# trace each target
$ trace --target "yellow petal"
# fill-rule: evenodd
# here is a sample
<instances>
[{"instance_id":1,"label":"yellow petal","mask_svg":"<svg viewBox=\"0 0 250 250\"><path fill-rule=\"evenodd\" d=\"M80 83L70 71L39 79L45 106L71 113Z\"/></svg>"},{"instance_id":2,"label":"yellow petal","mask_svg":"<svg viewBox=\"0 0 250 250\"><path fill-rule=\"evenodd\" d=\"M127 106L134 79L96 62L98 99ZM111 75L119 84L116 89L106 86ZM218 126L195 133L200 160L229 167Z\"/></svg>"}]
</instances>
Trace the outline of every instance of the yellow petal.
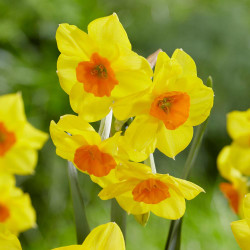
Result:
<instances>
[{"instance_id":1,"label":"yellow petal","mask_svg":"<svg viewBox=\"0 0 250 250\"><path fill-rule=\"evenodd\" d=\"M232 139L237 141L239 144L247 146L250 146L250 109L246 110L248 111L236 111L230 112L227 116L227 128L228 132Z\"/></svg>"},{"instance_id":2,"label":"yellow petal","mask_svg":"<svg viewBox=\"0 0 250 250\"><path fill-rule=\"evenodd\" d=\"M98 195L102 200L106 200L114 198L118 196L122 195L127 192L132 191L136 184L138 184L138 180L132 180L130 181L126 181L113 184L110 185L104 188L103 189Z\"/></svg>"},{"instance_id":3,"label":"yellow petal","mask_svg":"<svg viewBox=\"0 0 250 250\"><path fill-rule=\"evenodd\" d=\"M174 59L170 59L165 52L160 52L157 59L156 66L154 74L154 78L153 82L154 86L153 93L156 96L160 95L166 92L170 91L168 86L171 82L175 83L176 79L181 75L182 71L182 69L179 63Z\"/></svg>"},{"instance_id":4,"label":"yellow petal","mask_svg":"<svg viewBox=\"0 0 250 250\"><path fill-rule=\"evenodd\" d=\"M147 88L147 90L140 92L134 94L120 99L117 99L112 106L113 111L114 115L117 119L122 121L134 116L141 115L149 114L150 109L152 101L151 94L150 96L149 91Z\"/></svg>"},{"instance_id":5,"label":"yellow petal","mask_svg":"<svg viewBox=\"0 0 250 250\"><path fill-rule=\"evenodd\" d=\"M73 87L70 94L70 102L72 109L82 117L82 119L87 120L85 121L92 122L97 121L103 118L110 112L110 108L112 103L112 98L110 97L96 97L91 93L84 92L83 85L80 83L76 83Z\"/></svg>"},{"instance_id":6,"label":"yellow petal","mask_svg":"<svg viewBox=\"0 0 250 250\"><path fill-rule=\"evenodd\" d=\"M170 196L170 197L164 200L157 204L151 204L151 211L156 215L163 218L175 220L178 219L183 216L184 212L185 212L186 206L184 197L179 194L174 190L170 188L169 190Z\"/></svg>"},{"instance_id":7,"label":"yellow petal","mask_svg":"<svg viewBox=\"0 0 250 250\"><path fill-rule=\"evenodd\" d=\"M154 152L156 143L156 140L159 124L158 120L152 117L148 116L143 116L143 115L135 118L135 119L128 128L125 133L125 135L124 140L128 147L127 150L131 160L136 161L142 161L146 159L149 155L149 154ZM143 153L144 157L137 154L137 152L139 153Z\"/></svg>"},{"instance_id":8,"label":"yellow petal","mask_svg":"<svg viewBox=\"0 0 250 250\"><path fill-rule=\"evenodd\" d=\"M243 147L243 148L236 143L233 143L229 146L227 146L222 149L218 156L217 161L218 170L219 170L221 175L226 179L235 184L239 181L238 180L242 179L242 173L247 174L249 174L249 166L250 162L249 155L249 149Z\"/></svg>"},{"instance_id":9,"label":"yellow petal","mask_svg":"<svg viewBox=\"0 0 250 250\"><path fill-rule=\"evenodd\" d=\"M95 49L95 44L93 40L84 32L73 25L71 25L64 23L65 24L60 24L58 28L56 33L56 37L58 48L61 53L66 55L69 56L78 56L82 58L84 60L88 60Z\"/></svg>"},{"instance_id":10,"label":"yellow petal","mask_svg":"<svg viewBox=\"0 0 250 250\"><path fill-rule=\"evenodd\" d=\"M77 83L76 74L76 67L78 66L79 62L83 61L80 57L74 56L76 57L71 56L67 56L63 54L62 54L58 57L57 66L57 72L59 79L60 84L63 90L68 94L69 94L73 86Z\"/></svg>"},{"instance_id":11,"label":"yellow petal","mask_svg":"<svg viewBox=\"0 0 250 250\"><path fill-rule=\"evenodd\" d=\"M121 180L132 179L136 178L140 180L145 180L149 178L152 178L152 171L150 167L144 164L140 163L133 162L127 161L122 161L117 167L117 177Z\"/></svg>"},{"instance_id":12,"label":"yellow petal","mask_svg":"<svg viewBox=\"0 0 250 250\"><path fill-rule=\"evenodd\" d=\"M67 132L72 135L85 135L85 132L88 131L95 132L94 128L87 122L81 117L73 115L63 115L65 116L61 116L59 121L58 124L57 124L60 129Z\"/></svg>"},{"instance_id":13,"label":"yellow petal","mask_svg":"<svg viewBox=\"0 0 250 250\"><path fill-rule=\"evenodd\" d=\"M11 233L2 226L4 225L1 225L0 228L0 245L2 249L9 250L22 250L21 244L20 243L18 239L15 235Z\"/></svg>"},{"instance_id":14,"label":"yellow petal","mask_svg":"<svg viewBox=\"0 0 250 250\"><path fill-rule=\"evenodd\" d=\"M4 157L0 157L0 169L9 173L17 174L22 175L32 174L36 165L37 161L37 151L33 149L26 145L18 144L16 144L8 151Z\"/></svg>"},{"instance_id":15,"label":"yellow petal","mask_svg":"<svg viewBox=\"0 0 250 250\"><path fill-rule=\"evenodd\" d=\"M250 176L250 147L243 147L241 146L237 143L232 143L230 146L230 151L229 160L234 168L238 170L244 175Z\"/></svg>"},{"instance_id":16,"label":"yellow petal","mask_svg":"<svg viewBox=\"0 0 250 250\"><path fill-rule=\"evenodd\" d=\"M194 198L201 192L205 192L202 188L197 185L193 183L182 179L172 177L170 178L174 179L175 184L178 183L177 186L178 189L181 193L185 199L190 200Z\"/></svg>"},{"instance_id":17,"label":"yellow petal","mask_svg":"<svg viewBox=\"0 0 250 250\"><path fill-rule=\"evenodd\" d=\"M129 214L137 215L142 214L144 214L150 212L150 209L151 205L143 202L140 202L134 201L131 191L124 194L120 196L117 196L116 199L119 205Z\"/></svg>"},{"instance_id":18,"label":"yellow petal","mask_svg":"<svg viewBox=\"0 0 250 250\"><path fill-rule=\"evenodd\" d=\"M9 130L13 131L20 130L20 126L22 129L22 125L26 122L26 117L24 111L24 106L21 93L17 93L15 94L9 94L1 96L0 97L0 108L1 106L0 113L1 121L2 121L7 125Z\"/></svg>"},{"instance_id":19,"label":"yellow petal","mask_svg":"<svg viewBox=\"0 0 250 250\"><path fill-rule=\"evenodd\" d=\"M172 57L173 58L177 60L177 61L181 66L183 70L182 75L183 76L196 76L197 74L196 66L194 60L186 53L181 49L176 49L173 54Z\"/></svg>"},{"instance_id":20,"label":"yellow petal","mask_svg":"<svg viewBox=\"0 0 250 250\"><path fill-rule=\"evenodd\" d=\"M102 152L108 153L114 156L115 155L117 154L118 150L118 142L121 132L117 132L116 134L115 132L115 135L101 142L101 145L100 143L99 147Z\"/></svg>"},{"instance_id":21,"label":"yellow petal","mask_svg":"<svg viewBox=\"0 0 250 250\"><path fill-rule=\"evenodd\" d=\"M235 221L231 223L231 228L233 232L235 238L237 242L241 248L243 250L249 250L250 242L250 228L246 221L247 220L238 220L240 221Z\"/></svg>"},{"instance_id":22,"label":"yellow petal","mask_svg":"<svg viewBox=\"0 0 250 250\"><path fill-rule=\"evenodd\" d=\"M12 198L8 203L10 211L11 216L10 217L6 222L5 224L8 229L12 232L16 234L27 230L35 226L36 216L34 208L32 207L30 198L28 194L23 194L20 189L16 190L15 189L15 193Z\"/></svg>"},{"instance_id":23,"label":"yellow petal","mask_svg":"<svg viewBox=\"0 0 250 250\"><path fill-rule=\"evenodd\" d=\"M157 77L159 73L164 67L166 65L170 62L170 58L169 57L165 52L161 51L162 52L158 52L160 53L158 54L156 63L154 73L154 77Z\"/></svg>"},{"instance_id":24,"label":"yellow petal","mask_svg":"<svg viewBox=\"0 0 250 250\"><path fill-rule=\"evenodd\" d=\"M159 131L157 135L157 142L156 147L163 153L167 156L171 158L174 158L177 154L185 149L189 144L192 139L193 135L193 128L188 126L183 125L178 128L174 130L170 130L166 129L166 128L162 122Z\"/></svg>"},{"instance_id":25,"label":"yellow petal","mask_svg":"<svg viewBox=\"0 0 250 250\"><path fill-rule=\"evenodd\" d=\"M87 250L96 249L115 250L113 249L120 250L125 250L125 244L123 236L121 231L117 224L113 222L109 222L109 223L99 226L92 230L90 234L87 237L82 245L82 250Z\"/></svg>"},{"instance_id":26,"label":"yellow petal","mask_svg":"<svg viewBox=\"0 0 250 250\"><path fill-rule=\"evenodd\" d=\"M99 44L102 44L102 42L108 42L112 44L119 44L119 46L126 47L126 48L131 49L131 45L127 36L126 31L125 31L116 14L112 14L112 15L101 18L99 18L91 22L88 26L88 33L91 38Z\"/></svg>"},{"instance_id":27,"label":"yellow petal","mask_svg":"<svg viewBox=\"0 0 250 250\"><path fill-rule=\"evenodd\" d=\"M119 82L119 84L115 86L114 90L112 92L112 97L116 98L120 98L128 96L144 90L151 86L152 82L150 78L147 74L142 71L136 70L122 70L118 72L116 72L116 78Z\"/></svg>"},{"instance_id":28,"label":"yellow petal","mask_svg":"<svg viewBox=\"0 0 250 250\"><path fill-rule=\"evenodd\" d=\"M32 148L37 149L43 148L42 147L48 138L48 135L45 133L37 129L30 124L28 123L26 123L24 127L23 134L24 138L22 138L22 143L26 143L25 142Z\"/></svg>"}]
</instances>

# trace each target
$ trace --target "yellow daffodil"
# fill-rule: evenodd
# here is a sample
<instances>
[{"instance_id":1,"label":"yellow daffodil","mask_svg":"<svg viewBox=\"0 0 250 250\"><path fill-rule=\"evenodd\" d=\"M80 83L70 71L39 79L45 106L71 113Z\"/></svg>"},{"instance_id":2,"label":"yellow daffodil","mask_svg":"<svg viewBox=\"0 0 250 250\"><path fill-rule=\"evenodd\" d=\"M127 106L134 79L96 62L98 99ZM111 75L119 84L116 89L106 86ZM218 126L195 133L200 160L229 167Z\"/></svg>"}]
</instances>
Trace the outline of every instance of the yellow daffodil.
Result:
<instances>
[{"instance_id":1,"label":"yellow daffodil","mask_svg":"<svg viewBox=\"0 0 250 250\"><path fill-rule=\"evenodd\" d=\"M116 14L94 20L88 26L88 34L73 25L65 24L60 24L56 34L57 43L61 54L58 59L57 68L60 84L63 89L70 97L70 102L74 111L82 115L86 121L92 122L99 120L104 117L109 113L111 104L115 99L130 95L136 92L146 89L151 83L152 70L147 60L133 52L127 35Z\"/></svg>"},{"instance_id":2,"label":"yellow daffodil","mask_svg":"<svg viewBox=\"0 0 250 250\"><path fill-rule=\"evenodd\" d=\"M227 116L227 129L229 134L234 141L238 144L242 146L245 146L250 148L250 109L246 110L248 111L236 111L230 112Z\"/></svg>"},{"instance_id":3,"label":"yellow daffodil","mask_svg":"<svg viewBox=\"0 0 250 250\"><path fill-rule=\"evenodd\" d=\"M149 166L139 163L134 163L126 162L128 163L123 163L117 167L117 176L121 179L119 183L109 185L102 190L99 194L100 198L104 200L115 198L123 209L132 214L144 214L150 211L156 215L168 219L177 219L184 215L186 206L185 199L190 200L197 196L201 192L205 192L202 188L190 182L181 179L175 178L167 174L153 174Z\"/></svg>"},{"instance_id":4,"label":"yellow daffodil","mask_svg":"<svg viewBox=\"0 0 250 250\"><path fill-rule=\"evenodd\" d=\"M243 205L244 213L244 217L245 219L237 221L232 222L231 224L231 228L237 242L241 248L243 250L249 250L250 244L250 193L249 193L245 196Z\"/></svg>"},{"instance_id":5,"label":"yellow daffodil","mask_svg":"<svg viewBox=\"0 0 250 250\"><path fill-rule=\"evenodd\" d=\"M37 150L41 148L47 139L47 134L40 131L35 128L29 123L27 121L24 111L24 107L22 99L21 94L17 93L18 94L11 94L0 96L0 171L23 175L33 173L37 160Z\"/></svg>"},{"instance_id":6,"label":"yellow daffodil","mask_svg":"<svg viewBox=\"0 0 250 250\"><path fill-rule=\"evenodd\" d=\"M227 146L222 149L217 159L217 163L218 169L222 177L229 181L229 183L220 183L220 189L225 196L228 200L231 207L233 211L241 216L242 216L243 210L242 212L243 199L247 192L248 194L248 186L247 181L248 181L246 177L242 175L242 172L249 173L249 170L247 170L247 166L243 159L247 159L249 157L238 149L239 146L235 142L231 146Z\"/></svg>"},{"instance_id":7,"label":"yellow daffodil","mask_svg":"<svg viewBox=\"0 0 250 250\"><path fill-rule=\"evenodd\" d=\"M109 223L105 224L99 226L92 230L85 240L84 241L82 245L75 245L64 247L60 247L52 250L125 250L125 244L123 236L121 231L119 227L116 223L112 222Z\"/></svg>"},{"instance_id":8,"label":"yellow daffodil","mask_svg":"<svg viewBox=\"0 0 250 250\"><path fill-rule=\"evenodd\" d=\"M20 243L18 239L15 234L10 233L1 223L0 225L0 249L9 250L22 250L21 244Z\"/></svg>"},{"instance_id":9,"label":"yellow daffodil","mask_svg":"<svg viewBox=\"0 0 250 250\"><path fill-rule=\"evenodd\" d=\"M117 141L120 133L117 133L112 137L102 141L100 135L94 130L90 124L85 121L80 116L68 115L64 115L57 124L53 121L51 122L50 129L51 136L56 148L56 152L59 156L72 162L81 171L90 175L93 181L98 183L100 186L104 186L104 183L108 183L114 179L115 179L115 175L114 171L119 161Z\"/></svg>"},{"instance_id":10,"label":"yellow daffodil","mask_svg":"<svg viewBox=\"0 0 250 250\"><path fill-rule=\"evenodd\" d=\"M173 158L180 152L187 147L191 140L193 135L193 126L199 125L209 116L213 103L213 90L203 84L202 80L197 77L196 66L191 57L181 50L177 48L170 59L164 51L159 53L154 74L153 86L150 90L135 94L131 97L121 99L114 103L113 108L115 117L120 120L124 120L130 117L137 116L126 131L123 143L125 147L129 149L130 158L135 161L140 161L144 160L157 148L166 155Z\"/></svg>"},{"instance_id":11,"label":"yellow daffodil","mask_svg":"<svg viewBox=\"0 0 250 250\"><path fill-rule=\"evenodd\" d=\"M35 222L36 218L35 212L31 204L30 198L28 194L24 194L21 189L15 187L15 181L13 175L1 174L0 177L0 225L5 225L6 229L15 234L22 232L31 228L35 226Z\"/></svg>"}]
</instances>

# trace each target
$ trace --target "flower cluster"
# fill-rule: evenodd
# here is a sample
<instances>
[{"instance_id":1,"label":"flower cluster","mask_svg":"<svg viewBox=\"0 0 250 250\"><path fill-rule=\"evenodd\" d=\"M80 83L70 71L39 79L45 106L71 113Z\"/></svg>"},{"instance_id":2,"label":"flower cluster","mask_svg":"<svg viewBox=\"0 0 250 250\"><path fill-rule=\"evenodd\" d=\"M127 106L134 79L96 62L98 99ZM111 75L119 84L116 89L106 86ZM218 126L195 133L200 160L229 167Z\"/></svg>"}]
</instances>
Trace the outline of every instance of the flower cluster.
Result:
<instances>
[{"instance_id":1,"label":"flower cluster","mask_svg":"<svg viewBox=\"0 0 250 250\"><path fill-rule=\"evenodd\" d=\"M250 175L250 108L246 111L234 111L228 114L227 119L227 129L229 134L233 141L230 145L223 148L218 156L217 163L219 171L223 178L224 178L230 182L220 184L220 189L228 200L233 211L241 217L247 219L237 222L233 222L231 226L236 239L242 249L248 249L250 242L250 229L246 221L248 221L250 217L249 211L250 205L248 180Z\"/></svg>"},{"instance_id":2,"label":"flower cluster","mask_svg":"<svg viewBox=\"0 0 250 250\"><path fill-rule=\"evenodd\" d=\"M146 160L157 148L167 156L173 158L188 146L193 136L193 126L197 126L207 119L213 104L213 90L203 84L202 80L197 77L196 66L192 58L181 49L176 49L171 58L165 52L160 52L153 72L149 63L146 59L132 51L129 39L116 14L94 20L88 26L88 34L74 26L67 24L60 24L56 34L58 47L61 53L58 59L57 70L61 87L69 96L71 107L79 115L63 115L57 124L52 120L50 127L51 137L56 147L56 153L61 157L72 162L77 169L84 173L89 175L91 179L102 187L99 197L104 200L115 198L121 207L130 214L139 215L150 212L167 219L177 219L184 215L185 209L185 199L190 200L205 190L190 182L173 177L168 174L158 174L148 166L139 162ZM125 125L121 131L116 130L113 121L111 131L105 139L102 133L98 134L89 123L100 120L104 122L107 115L113 113L115 121ZM132 118L131 125L125 122ZM106 121L106 128L111 125Z\"/></svg>"},{"instance_id":3,"label":"flower cluster","mask_svg":"<svg viewBox=\"0 0 250 250\"><path fill-rule=\"evenodd\" d=\"M0 246L5 248L3 249L22 249L15 235L28 229L35 226L36 217L35 210L33 209L29 195L24 193L21 189L15 186L15 179L14 174L25 175L33 173L37 162L37 150L41 148L47 139L47 135L33 127L27 120L24 111L24 107L21 94L17 93L0 96Z\"/></svg>"}]
</instances>

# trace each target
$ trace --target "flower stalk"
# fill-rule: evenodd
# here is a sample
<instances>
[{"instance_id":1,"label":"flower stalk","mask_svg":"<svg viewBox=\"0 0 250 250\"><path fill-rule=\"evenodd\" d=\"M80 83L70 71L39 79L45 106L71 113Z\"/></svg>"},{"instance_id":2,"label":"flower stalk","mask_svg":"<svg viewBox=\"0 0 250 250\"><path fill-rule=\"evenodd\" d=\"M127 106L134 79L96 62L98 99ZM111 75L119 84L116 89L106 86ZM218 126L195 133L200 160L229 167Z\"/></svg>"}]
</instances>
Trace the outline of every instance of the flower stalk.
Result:
<instances>
[{"instance_id":1,"label":"flower stalk","mask_svg":"<svg viewBox=\"0 0 250 250\"><path fill-rule=\"evenodd\" d=\"M72 198L73 204L75 221L77 238L77 244L81 244L90 232L90 230L85 211L85 206L83 198L81 193L79 184L77 171L72 162L68 161L68 173L69 179Z\"/></svg>"}]
</instances>

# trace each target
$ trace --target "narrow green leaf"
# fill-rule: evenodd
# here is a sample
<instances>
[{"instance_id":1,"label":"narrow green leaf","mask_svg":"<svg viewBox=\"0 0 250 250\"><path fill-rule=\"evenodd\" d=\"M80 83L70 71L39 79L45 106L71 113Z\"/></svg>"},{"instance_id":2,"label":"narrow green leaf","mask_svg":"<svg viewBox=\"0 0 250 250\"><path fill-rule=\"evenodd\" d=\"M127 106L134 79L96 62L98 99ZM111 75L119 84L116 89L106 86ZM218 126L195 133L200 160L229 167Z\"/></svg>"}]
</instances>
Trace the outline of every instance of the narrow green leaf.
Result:
<instances>
[{"instance_id":1,"label":"narrow green leaf","mask_svg":"<svg viewBox=\"0 0 250 250\"><path fill-rule=\"evenodd\" d=\"M90 232L90 230L85 212L85 207L83 198L80 189L78 179L77 171L73 164L72 163L68 161L68 173L69 179L72 198L73 204L74 213L76 229L77 238L77 242L78 244L82 244L84 240Z\"/></svg>"},{"instance_id":2,"label":"narrow green leaf","mask_svg":"<svg viewBox=\"0 0 250 250\"><path fill-rule=\"evenodd\" d=\"M116 223L120 228L123 234L125 240L126 238L126 222L127 214L119 205L116 200L117 199L112 199L111 202L111 222L116 222Z\"/></svg>"},{"instance_id":3,"label":"narrow green leaf","mask_svg":"<svg viewBox=\"0 0 250 250\"><path fill-rule=\"evenodd\" d=\"M182 218L178 220L172 220L170 226L168 237L165 249L168 250L180 250L181 242L181 235L182 223L183 219Z\"/></svg>"}]
</instances>

